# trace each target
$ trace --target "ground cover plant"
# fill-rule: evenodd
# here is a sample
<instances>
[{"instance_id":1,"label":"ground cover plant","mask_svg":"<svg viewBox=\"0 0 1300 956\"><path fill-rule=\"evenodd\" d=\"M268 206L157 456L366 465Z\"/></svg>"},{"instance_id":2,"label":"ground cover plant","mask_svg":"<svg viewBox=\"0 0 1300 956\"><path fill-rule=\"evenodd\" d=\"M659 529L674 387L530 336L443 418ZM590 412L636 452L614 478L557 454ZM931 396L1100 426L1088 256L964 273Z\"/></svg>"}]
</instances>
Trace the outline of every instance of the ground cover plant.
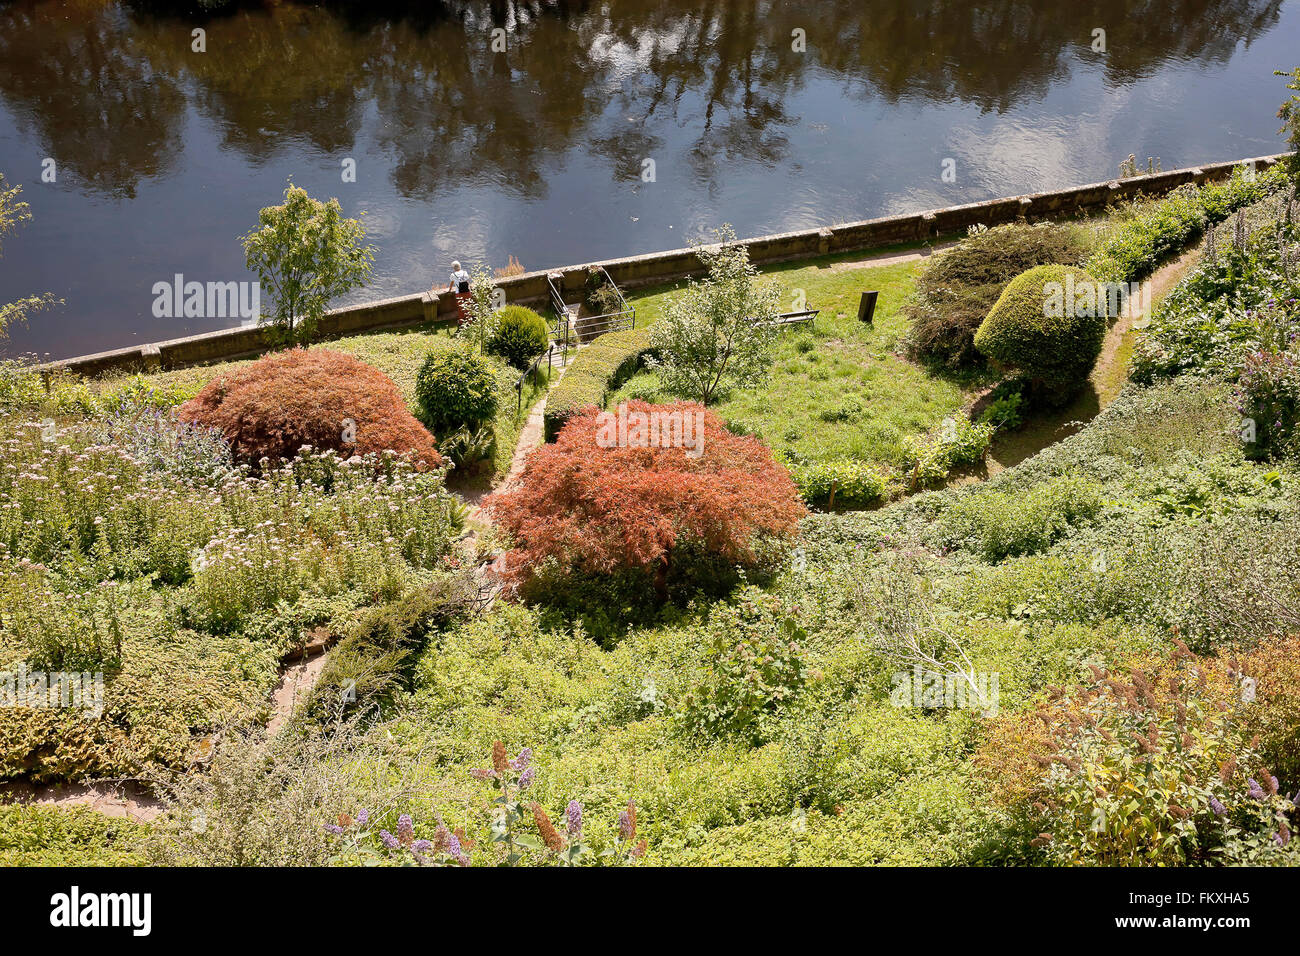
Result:
<instances>
[{"instance_id":1,"label":"ground cover plant","mask_svg":"<svg viewBox=\"0 0 1300 956\"><path fill-rule=\"evenodd\" d=\"M146 827L119 827L67 811L0 806L0 859L249 865L894 865L1294 864L1300 781L1300 468L1281 432L1244 434L1242 407L1256 400L1280 411L1288 379L1249 364L1293 354L1285 301L1256 320L1249 340L1133 380L1074 433L981 482L950 479L979 461L994 426L962 414L973 392L901 357L914 262L865 271L833 258L768 271L824 311L815 328L778 334L768 382L706 408L672 403L654 374L632 374L649 337L639 328L584 350L566 373L600 398L568 406L553 442L533 454L520 481L486 502L499 523L476 575L458 541L465 515L438 472L379 455L361 467L320 449L252 476L213 433L177 427L166 413L220 372L209 369L100 383L52 382L50 391L7 370L0 464L0 670L20 662L105 671L105 711L99 718L30 709L0 711L0 776L36 783L122 773L155 779L166 811ZM1142 341L1167 343L1284 276L1280 203L1260 219L1226 268L1232 235L1173 291ZM702 450L600 444L601 410L700 412L705 422ZM339 343L391 377L410 410L429 351L463 346L436 334L406 332ZM263 727L282 657L324 632L337 640L309 702L274 734ZM865 281L882 288L875 327L858 324L854 302ZM483 582L502 570L521 587L511 599L489 598ZM651 328L672 290L650 290L636 304ZM826 510L807 513L795 491L821 502Z\"/></svg>"}]
</instances>

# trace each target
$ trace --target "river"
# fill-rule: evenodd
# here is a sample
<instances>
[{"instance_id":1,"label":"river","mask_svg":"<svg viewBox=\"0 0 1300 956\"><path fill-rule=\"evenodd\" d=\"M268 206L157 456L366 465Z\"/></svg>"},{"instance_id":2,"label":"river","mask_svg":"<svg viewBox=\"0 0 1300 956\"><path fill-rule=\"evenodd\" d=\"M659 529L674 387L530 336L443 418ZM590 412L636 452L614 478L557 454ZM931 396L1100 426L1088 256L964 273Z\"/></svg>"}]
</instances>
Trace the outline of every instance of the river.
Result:
<instances>
[{"instance_id":1,"label":"river","mask_svg":"<svg viewBox=\"0 0 1300 956\"><path fill-rule=\"evenodd\" d=\"M500 2L249 3L212 15L180 15L154 3L101 0L0 1L0 173L21 186L34 220L2 241L0 302L49 291L65 302L11 330L2 353L58 358L237 325L239 319L154 317L155 283L248 281L238 237L254 226L259 208L278 202L289 178L318 198L338 197L347 216L363 215L377 252L374 280L346 302L419 291L446 279L451 259L502 267L512 255L528 270L670 248L726 221L743 237L1109 179L1127 154L1159 157L1165 169L1282 150L1275 110L1287 92L1272 72L1300 61L1300 3L1290 0L1222 0L1058 2L915 0Z\"/></svg>"}]
</instances>

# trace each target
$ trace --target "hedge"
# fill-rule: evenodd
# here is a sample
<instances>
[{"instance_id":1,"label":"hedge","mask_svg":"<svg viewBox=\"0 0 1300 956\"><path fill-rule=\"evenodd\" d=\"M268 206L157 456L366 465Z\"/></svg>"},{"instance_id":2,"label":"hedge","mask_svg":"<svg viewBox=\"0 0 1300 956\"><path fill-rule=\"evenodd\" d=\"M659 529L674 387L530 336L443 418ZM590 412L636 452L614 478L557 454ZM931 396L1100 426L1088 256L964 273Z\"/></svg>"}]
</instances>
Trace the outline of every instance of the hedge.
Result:
<instances>
[{"instance_id":1,"label":"hedge","mask_svg":"<svg viewBox=\"0 0 1300 956\"><path fill-rule=\"evenodd\" d=\"M553 441L569 416L588 405L603 407L608 395L634 373L650 350L650 328L644 327L603 334L581 349L547 399L544 421L546 441Z\"/></svg>"},{"instance_id":2,"label":"hedge","mask_svg":"<svg viewBox=\"0 0 1300 956\"><path fill-rule=\"evenodd\" d=\"M1206 225L1220 222L1235 211L1258 201L1282 188L1287 182L1284 166L1278 165L1260 173L1253 180L1246 177L1243 167L1236 167L1229 179L1197 187L1190 185L1179 187L1162 200L1125 222L1106 238L1099 251L1084 264L1085 269L1103 281L1135 281L1151 273L1162 260L1185 247L1200 235Z\"/></svg>"}]
</instances>

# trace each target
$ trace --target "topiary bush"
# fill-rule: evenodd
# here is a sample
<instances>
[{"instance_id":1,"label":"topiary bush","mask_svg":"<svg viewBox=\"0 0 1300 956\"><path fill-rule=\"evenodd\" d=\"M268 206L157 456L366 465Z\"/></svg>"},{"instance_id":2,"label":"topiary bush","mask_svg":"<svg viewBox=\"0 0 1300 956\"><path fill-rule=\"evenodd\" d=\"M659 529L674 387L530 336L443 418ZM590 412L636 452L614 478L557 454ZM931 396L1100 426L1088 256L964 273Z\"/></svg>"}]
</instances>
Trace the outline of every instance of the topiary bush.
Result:
<instances>
[{"instance_id":1,"label":"topiary bush","mask_svg":"<svg viewBox=\"0 0 1300 956\"><path fill-rule=\"evenodd\" d=\"M998 366L1024 373L1035 386L1066 393L1087 378L1101 350L1107 327L1104 303L1096 302L1101 286L1087 272L1063 265L1047 265L1028 270L1009 283L975 334L974 345ZM1081 295L1073 303L1065 291L1072 282L1074 289L1093 290L1092 299Z\"/></svg>"},{"instance_id":2,"label":"topiary bush","mask_svg":"<svg viewBox=\"0 0 1300 956\"><path fill-rule=\"evenodd\" d=\"M1079 265L1086 256L1089 248L1081 229L1069 225L1012 223L972 234L953 247L932 258L917 278L916 293L903 308L913 324L905 347L912 359L955 369L983 367L986 359L974 346L973 336L1008 282L1031 267L1056 263Z\"/></svg>"},{"instance_id":3,"label":"topiary bush","mask_svg":"<svg viewBox=\"0 0 1300 956\"><path fill-rule=\"evenodd\" d=\"M544 420L545 434L548 441L554 440L568 417L587 406L602 406L610 392L617 388L639 368L645 356L654 351L650 341L651 326L603 334L579 353L566 369L563 377L548 396Z\"/></svg>"},{"instance_id":4,"label":"topiary bush","mask_svg":"<svg viewBox=\"0 0 1300 956\"><path fill-rule=\"evenodd\" d=\"M497 373L489 359L466 348L431 351L417 374L415 390L422 420L438 432L453 432L463 428L473 429L492 420L498 409L499 401Z\"/></svg>"},{"instance_id":5,"label":"topiary bush","mask_svg":"<svg viewBox=\"0 0 1300 956\"><path fill-rule=\"evenodd\" d=\"M178 419L220 431L237 460L255 464L265 457L274 460L293 459L304 445L333 450L346 457L393 450L430 468L443 463L435 448L433 436L408 412L397 387L385 374L347 354L324 349L295 349L265 356L250 365L214 379L197 396L180 407Z\"/></svg>"},{"instance_id":6,"label":"topiary bush","mask_svg":"<svg viewBox=\"0 0 1300 956\"><path fill-rule=\"evenodd\" d=\"M549 332L544 318L534 310L518 305L509 305L498 311L497 318L497 327L488 345L488 352L504 357L513 367L522 370L527 368L532 359L546 350L549 345Z\"/></svg>"}]
</instances>

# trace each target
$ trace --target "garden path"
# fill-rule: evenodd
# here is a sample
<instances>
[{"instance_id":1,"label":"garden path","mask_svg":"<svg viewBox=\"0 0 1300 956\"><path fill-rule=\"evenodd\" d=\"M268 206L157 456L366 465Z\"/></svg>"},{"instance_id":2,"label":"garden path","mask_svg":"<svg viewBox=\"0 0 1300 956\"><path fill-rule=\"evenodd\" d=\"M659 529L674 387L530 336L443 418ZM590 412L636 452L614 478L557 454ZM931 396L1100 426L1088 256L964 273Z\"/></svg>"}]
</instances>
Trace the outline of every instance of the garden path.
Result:
<instances>
[{"instance_id":1,"label":"garden path","mask_svg":"<svg viewBox=\"0 0 1300 956\"><path fill-rule=\"evenodd\" d=\"M1132 318L1123 318L1110 328L1093 373L1088 394L1062 412L1029 425L995 446L989 457L987 475L978 478L989 477L1073 433L1114 398L1125 378L1134 331ZM54 806L87 806L107 816L147 822L161 815L162 805L147 789L132 781L111 781L102 783L38 786L15 784L0 788L8 798ZM268 733L275 733L286 721L324 668L328 650L287 665L272 696ZM528 455L544 442L544 417L547 398L545 394L532 406L515 448L508 474L493 491L510 487L521 477ZM1150 278L1153 305L1172 289L1199 257L1199 249L1193 249L1156 271ZM476 560L477 527L489 524L481 503L488 491L467 495L470 529L460 542L468 558ZM932 251L928 249L920 252L880 256L855 262L835 263L831 269L881 267L924 257ZM568 355L550 385L558 381L572 356ZM486 580L492 565L478 568L479 575ZM935 245L936 250L952 243Z\"/></svg>"},{"instance_id":2,"label":"garden path","mask_svg":"<svg viewBox=\"0 0 1300 956\"><path fill-rule=\"evenodd\" d=\"M1132 316L1119 319L1108 331L1100 354L1089 379L1089 387L1073 402L1063 410L1037 419L995 441L986 461L987 473L976 478L990 477L1026 459L1046 447L1075 433L1116 398L1128 376L1128 364L1137 331ZM1200 256L1199 248L1190 249L1149 276L1152 309L1191 269Z\"/></svg>"}]
</instances>

